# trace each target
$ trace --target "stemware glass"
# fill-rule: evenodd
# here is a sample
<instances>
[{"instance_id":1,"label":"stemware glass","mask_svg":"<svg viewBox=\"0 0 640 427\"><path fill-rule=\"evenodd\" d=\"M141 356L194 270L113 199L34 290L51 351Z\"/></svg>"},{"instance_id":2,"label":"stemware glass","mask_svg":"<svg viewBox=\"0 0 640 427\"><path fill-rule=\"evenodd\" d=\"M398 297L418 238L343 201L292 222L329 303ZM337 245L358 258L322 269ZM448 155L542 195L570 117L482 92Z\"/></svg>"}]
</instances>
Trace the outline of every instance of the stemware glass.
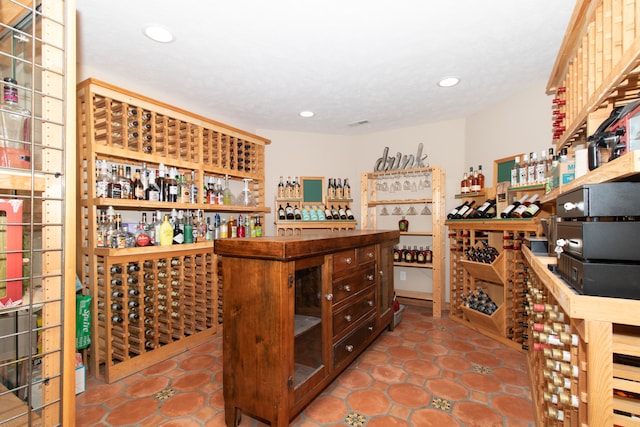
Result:
<instances>
[{"instance_id":1,"label":"stemware glass","mask_svg":"<svg viewBox=\"0 0 640 427\"><path fill-rule=\"evenodd\" d=\"M423 209L421 210L420 214L423 215L431 215L432 213L428 205L425 205Z\"/></svg>"},{"instance_id":2,"label":"stemware glass","mask_svg":"<svg viewBox=\"0 0 640 427\"><path fill-rule=\"evenodd\" d=\"M383 206L380 213L381 216L388 216L389 214L389 213L386 206Z\"/></svg>"},{"instance_id":3,"label":"stemware glass","mask_svg":"<svg viewBox=\"0 0 640 427\"><path fill-rule=\"evenodd\" d=\"M403 215L403 212L399 205L398 207L397 205L394 209L393 208L392 215Z\"/></svg>"},{"instance_id":4,"label":"stemware glass","mask_svg":"<svg viewBox=\"0 0 640 427\"><path fill-rule=\"evenodd\" d=\"M407 215L417 215L418 213L415 207L414 206L410 206L407 211L406 214Z\"/></svg>"}]
</instances>

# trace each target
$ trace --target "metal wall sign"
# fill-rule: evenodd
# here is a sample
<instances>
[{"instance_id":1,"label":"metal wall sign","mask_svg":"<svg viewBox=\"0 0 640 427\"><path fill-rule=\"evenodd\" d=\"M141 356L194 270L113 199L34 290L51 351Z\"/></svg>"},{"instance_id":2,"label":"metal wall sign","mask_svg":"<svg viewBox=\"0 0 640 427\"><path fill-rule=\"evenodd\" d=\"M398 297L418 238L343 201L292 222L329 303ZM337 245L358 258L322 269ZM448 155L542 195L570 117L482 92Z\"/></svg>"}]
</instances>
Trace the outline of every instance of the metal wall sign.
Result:
<instances>
[{"instance_id":1,"label":"metal wall sign","mask_svg":"<svg viewBox=\"0 0 640 427\"><path fill-rule=\"evenodd\" d=\"M424 168L429 166L429 164L424 162L428 156L427 154L422 155L423 149L423 145L421 142L418 146L416 154L404 155L399 151L395 156L389 156L389 147L385 147L383 151L382 157L377 159L374 165L374 171L400 170L418 168Z\"/></svg>"}]
</instances>

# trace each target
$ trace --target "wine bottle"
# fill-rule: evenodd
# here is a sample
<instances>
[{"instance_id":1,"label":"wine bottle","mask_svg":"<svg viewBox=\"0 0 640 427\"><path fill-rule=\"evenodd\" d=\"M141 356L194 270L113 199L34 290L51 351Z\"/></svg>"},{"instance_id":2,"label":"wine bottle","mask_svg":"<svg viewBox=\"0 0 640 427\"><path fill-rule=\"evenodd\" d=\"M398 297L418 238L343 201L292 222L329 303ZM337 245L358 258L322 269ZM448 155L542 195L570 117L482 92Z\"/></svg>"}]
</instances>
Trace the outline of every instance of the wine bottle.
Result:
<instances>
[{"instance_id":1,"label":"wine bottle","mask_svg":"<svg viewBox=\"0 0 640 427\"><path fill-rule=\"evenodd\" d=\"M285 215L287 220L292 220L295 218L294 211L293 209L289 203L288 202L285 208Z\"/></svg>"},{"instance_id":2,"label":"wine bottle","mask_svg":"<svg viewBox=\"0 0 640 427\"><path fill-rule=\"evenodd\" d=\"M283 205L279 205L278 214L279 221L280 220L284 220L286 219L286 215L285 210L282 206Z\"/></svg>"},{"instance_id":3,"label":"wine bottle","mask_svg":"<svg viewBox=\"0 0 640 427\"><path fill-rule=\"evenodd\" d=\"M465 201L464 203L458 206L448 213L450 214L447 215L447 219L454 219L457 214L461 209L469 204L469 201Z\"/></svg>"},{"instance_id":4,"label":"wine bottle","mask_svg":"<svg viewBox=\"0 0 640 427\"><path fill-rule=\"evenodd\" d=\"M483 190L485 187L485 177L482 171L482 165L479 165L478 168L477 177L478 175L478 182L479 190L477 191Z\"/></svg>"},{"instance_id":5,"label":"wine bottle","mask_svg":"<svg viewBox=\"0 0 640 427\"><path fill-rule=\"evenodd\" d=\"M338 220L340 219L340 215L337 209L332 205L331 207L331 211L332 217L334 220Z\"/></svg>"},{"instance_id":6,"label":"wine bottle","mask_svg":"<svg viewBox=\"0 0 640 427\"><path fill-rule=\"evenodd\" d=\"M354 220L355 218L352 211L351 210L349 206L346 206L346 215L348 220Z\"/></svg>"},{"instance_id":7,"label":"wine bottle","mask_svg":"<svg viewBox=\"0 0 640 427\"><path fill-rule=\"evenodd\" d=\"M301 212L297 205L295 205L294 210L294 219L297 220L302 220L302 217Z\"/></svg>"},{"instance_id":8,"label":"wine bottle","mask_svg":"<svg viewBox=\"0 0 640 427\"><path fill-rule=\"evenodd\" d=\"M474 206L475 202L475 200L468 203L467 203L462 207L458 211L454 216L454 219L459 219L463 217L466 212Z\"/></svg>"},{"instance_id":9,"label":"wine bottle","mask_svg":"<svg viewBox=\"0 0 640 427\"><path fill-rule=\"evenodd\" d=\"M532 197L532 201L533 200L522 214L523 219L524 218L530 218L534 216L540 211L541 207L541 205L539 201L534 199L538 198L537 197L537 194Z\"/></svg>"},{"instance_id":10,"label":"wine bottle","mask_svg":"<svg viewBox=\"0 0 640 427\"><path fill-rule=\"evenodd\" d=\"M485 216L491 207L495 205L496 201L496 199L488 199L478 208L476 210L475 218L480 218L485 217Z\"/></svg>"},{"instance_id":11,"label":"wine bottle","mask_svg":"<svg viewBox=\"0 0 640 427\"><path fill-rule=\"evenodd\" d=\"M325 206L324 209L324 215L327 221L328 220L332 220L333 218L333 216L331 210Z\"/></svg>"},{"instance_id":12,"label":"wine bottle","mask_svg":"<svg viewBox=\"0 0 640 427\"><path fill-rule=\"evenodd\" d=\"M520 205L515 209L512 212L510 217L515 218L522 218L525 211L529 206L537 200L538 196L538 193L531 197L531 198Z\"/></svg>"},{"instance_id":13,"label":"wine bottle","mask_svg":"<svg viewBox=\"0 0 640 427\"><path fill-rule=\"evenodd\" d=\"M502 211L500 215L502 218L506 218L510 217L511 212L520 205L525 202L525 201L528 197L528 195L524 195L524 196L520 198L521 199L515 201L511 204L509 205Z\"/></svg>"},{"instance_id":14,"label":"wine bottle","mask_svg":"<svg viewBox=\"0 0 640 427\"><path fill-rule=\"evenodd\" d=\"M341 220L345 220L347 219L347 215L345 209L342 208L340 204L338 207L338 209L339 215Z\"/></svg>"}]
</instances>

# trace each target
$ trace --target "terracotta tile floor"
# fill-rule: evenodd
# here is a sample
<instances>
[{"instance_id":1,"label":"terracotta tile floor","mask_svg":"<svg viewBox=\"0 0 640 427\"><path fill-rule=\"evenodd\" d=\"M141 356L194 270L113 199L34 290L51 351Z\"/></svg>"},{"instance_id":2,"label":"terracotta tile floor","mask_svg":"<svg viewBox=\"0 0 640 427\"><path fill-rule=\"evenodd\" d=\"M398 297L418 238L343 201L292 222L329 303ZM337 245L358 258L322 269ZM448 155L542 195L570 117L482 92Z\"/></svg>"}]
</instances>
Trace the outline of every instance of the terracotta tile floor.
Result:
<instances>
[{"instance_id":1,"label":"terracotta tile floor","mask_svg":"<svg viewBox=\"0 0 640 427\"><path fill-rule=\"evenodd\" d=\"M363 354L294 419L291 425L306 427L322 426L391 427L507 426L511 427L534 426L534 416L524 355L446 318L434 319L426 308L407 306L399 326L392 332L385 331ZM222 344L220 336L170 360L155 365L114 384L106 384L92 377L88 377L86 392L77 396L77 426L224 426L224 407L222 393ZM266 425L244 415L240 426L262 427Z\"/></svg>"}]
</instances>

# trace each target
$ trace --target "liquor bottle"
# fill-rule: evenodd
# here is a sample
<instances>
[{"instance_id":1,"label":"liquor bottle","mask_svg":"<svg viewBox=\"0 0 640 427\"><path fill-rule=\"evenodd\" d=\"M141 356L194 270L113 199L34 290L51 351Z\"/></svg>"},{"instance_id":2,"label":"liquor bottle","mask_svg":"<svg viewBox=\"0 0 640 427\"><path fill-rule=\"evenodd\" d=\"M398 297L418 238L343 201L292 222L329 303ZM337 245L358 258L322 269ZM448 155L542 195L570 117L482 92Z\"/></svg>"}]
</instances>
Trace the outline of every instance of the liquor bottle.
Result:
<instances>
[{"instance_id":1,"label":"liquor bottle","mask_svg":"<svg viewBox=\"0 0 640 427\"><path fill-rule=\"evenodd\" d=\"M332 204L331 209L332 219L334 220L338 220L340 219L340 215L337 209Z\"/></svg>"},{"instance_id":2,"label":"liquor bottle","mask_svg":"<svg viewBox=\"0 0 640 427\"><path fill-rule=\"evenodd\" d=\"M213 176L209 177L204 203L207 204L216 204L217 200L215 192L215 185L214 178Z\"/></svg>"},{"instance_id":3,"label":"liquor bottle","mask_svg":"<svg viewBox=\"0 0 640 427\"><path fill-rule=\"evenodd\" d=\"M400 248L396 245L393 250L393 261L396 262L400 262L402 256L402 252Z\"/></svg>"},{"instance_id":4,"label":"liquor bottle","mask_svg":"<svg viewBox=\"0 0 640 427\"><path fill-rule=\"evenodd\" d=\"M347 204L346 208L346 212L347 218L349 220L354 220L355 218L353 213L349 206Z\"/></svg>"},{"instance_id":5,"label":"liquor bottle","mask_svg":"<svg viewBox=\"0 0 640 427\"><path fill-rule=\"evenodd\" d=\"M469 204L469 201L465 201L464 203L458 206L448 213L450 214L447 215L447 219L454 219L458 212L462 209Z\"/></svg>"},{"instance_id":6,"label":"liquor bottle","mask_svg":"<svg viewBox=\"0 0 640 427\"><path fill-rule=\"evenodd\" d=\"M136 200L145 200L145 193L140 177L140 169L136 169L133 179L131 193L132 198Z\"/></svg>"},{"instance_id":7,"label":"liquor bottle","mask_svg":"<svg viewBox=\"0 0 640 427\"><path fill-rule=\"evenodd\" d=\"M345 209L342 208L340 204L338 207L339 216L341 220L345 220L347 219L347 215Z\"/></svg>"},{"instance_id":8,"label":"liquor bottle","mask_svg":"<svg viewBox=\"0 0 640 427\"><path fill-rule=\"evenodd\" d=\"M278 211L278 219L281 220L285 220L286 218L286 214L284 209L280 203Z\"/></svg>"},{"instance_id":9,"label":"liquor bottle","mask_svg":"<svg viewBox=\"0 0 640 427\"><path fill-rule=\"evenodd\" d=\"M100 198L104 198L108 197L108 185L110 182L110 176L108 170L108 164L106 160L96 160L97 177L96 180L96 197Z\"/></svg>"},{"instance_id":10,"label":"liquor bottle","mask_svg":"<svg viewBox=\"0 0 640 427\"><path fill-rule=\"evenodd\" d=\"M342 199L344 196L342 183L341 178L337 178L337 184L334 178L335 190L335 197L338 199Z\"/></svg>"},{"instance_id":11,"label":"liquor bottle","mask_svg":"<svg viewBox=\"0 0 640 427\"><path fill-rule=\"evenodd\" d=\"M237 223L237 236L238 238L242 238L246 236L245 220L244 219L240 213Z\"/></svg>"},{"instance_id":12,"label":"liquor bottle","mask_svg":"<svg viewBox=\"0 0 640 427\"><path fill-rule=\"evenodd\" d=\"M196 228L193 223L191 212L187 212L187 216L183 223L183 232L184 238L183 243L187 244L188 243L194 243L194 231Z\"/></svg>"},{"instance_id":13,"label":"liquor bottle","mask_svg":"<svg viewBox=\"0 0 640 427\"><path fill-rule=\"evenodd\" d=\"M400 233L401 232L407 232L409 227L409 222L404 215L401 219L398 223Z\"/></svg>"},{"instance_id":14,"label":"liquor bottle","mask_svg":"<svg viewBox=\"0 0 640 427\"><path fill-rule=\"evenodd\" d=\"M425 249L425 263L432 263L432 259L433 253L429 246L426 246Z\"/></svg>"},{"instance_id":15,"label":"liquor bottle","mask_svg":"<svg viewBox=\"0 0 640 427\"><path fill-rule=\"evenodd\" d=\"M511 169L511 176L510 183L511 187L517 187L519 183L519 177L520 159L517 155L514 159L514 163Z\"/></svg>"},{"instance_id":16,"label":"liquor bottle","mask_svg":"<svg viewBox=\"0 0 640 427\"><path fill-rule=\"evenodd\" d=\"M189 203L192 204L197 204L199 199L198 192L198 187L197 182L195 178L195 170L194 172L192 169L189 183L190 187L190 194Z\"/></svg>"},{"instance_id":17,"label":"liquor bottle","mask_svg":"<svg viewBox=\"0 0 640 427\"><path fill-rule=\"evenodd\" d=\"M263 230L260 216L256 216L255 221L255 237L262 237L263 235Z\"/></svg>"},{"instance_id":18,"label":"liquor bottle","mask_svg":"<svg viewBox=\"0 0 640 427\"><path fill-rule=\"evenodd\" d=\"M120 184L118 180L117 170L117 166L114 164L112 164L111 171L111 179L108 185L107 194L108 192L108 197L118 199L122 198L122 189Z\"/></svg>"},{"instance_id":19,"label":"liquor bottle","mask_svg":"<svg viewBox=\"0 0 640 427\"><path fill-rule=\"evenodd\" d=\"M473 167L471 167L469 168L468 179L468 185L470 192L474 191L472 189L476 184L474 180L474 174Z\"/></svg>"},{"instance_id":20,"label":"liquor bottle","mask_svg":"<svg viewBox=\"0 0 640 427\"><path fill-rule=\"evenodd\" d=\"M533 196L531 201L529 205L523 213L522 211L522 217L525 218L530 218L534 216L540 211L541 207L541 205L537 198L537 194Z\"/></svg>"},{"instance_id":21,"label":"liquor bottle","mask_svg":"<svg viewBox=\"0 0 640 427\"><path fill-rule=\"evenodd\" d=\"M283 176L280 176L280 179L278 184L278 188L277 197L280 198L284 198L285 196L285 188L283 178Z\"/></svg>"},{"instance_id":22,"label":"liquor bottle","mask_svg":"<svg viewBox=\"0 0 640 427\"><path fill-rule=\"evenodd\" d=\"M479 188L478 191L480 191L485 188L485 177L482 171L482 165L480 165L479 164L477 173L478 179L478 184Z\"/></svg>"},{"instance_id":23,"label":"liquor bottle","mask_svg":"<svg viewBox=\"0 0 640 427\"><path fill-rule=\"evenodd\" d=\"M330 178L328 179L327 198L330 199L335 199L336 197L336 189L335 184L332 178Z\"/></svg>"},{"instance_id":24,"label":"liquor bottle","mask_svg":"<svg viewBox=\"0 0 640 427\"><path fill-rule=\"evenodd\" d=\"M346 199L351 199L351 188L349 183L348 182L348 178L345 178L343 187L344 185L343 191L345 200Z\"/></svg>"},{"instance_id":25,"label":"liquor bottle","mask_svg":"<svg viewBox=\"0 0 640 427\"><path fill-rule=\"evenodd\" d=\"M546 150L541 150L541 156L536 165L535 172L535 176L536 174L535 180L536 184L544 184L545 180L547 163Z\"/></svg>"},{"instance_id":26,"label":"liquor bottle","mask_svg":"<svg viewBox=\"0 0 640 427\"><path fill-rule=\"evenodd\" d=\"M302 220L302 217L301 212L297 205L295 205L294 208L294 220Z\"/></svg>"},{"instance_id":27,"label":"liquor bottle","mask_svg":"<svg viewBox=\"0 0 640 427\"><path fill-rule=\"evenodd\" d=\"M460 193L462 194L466 194L470 192L471 191L469 185L468 176L466 172L464 172L462 182L461 180L460 187Z\"/></svg>"},{"instance_id":28,"label":"liquor bottle","mask_svg":"<svg viewBox=\"0 0 640 427\"><path fill-rule=\"evenodd\" d=\"M133 199L132 187L133 187L131 176L131 170L130 166L124 167L124 173L122 173L122 165L118 169L118 179L121 186L121 198L126 199Z\"/></svg>"},{"instance_id":29,"label":"liquor bottle","mask_svg":"<svg viewBox=\"0 0 640 427\"><path fill-rule=\"evenodd\" d=\"M164 219L160 228L160 237L159 241L161 246L167 246L173 244L173 228L170 223L168 215L164 215Z\"/></svg>"},{"instance_id":30,"label":"liquor bottle","mask_svg":"<svg viewBox=\"0 0 640 427\"><path fill-rule=\"evenodd\" d=\"M222 192L222 199L223 203L221 204L227 205L227 206L232 204L232 194L230 188L229 180L229 176L225 174L225 183L224 188Z\"/></svg>"},{"instance_id":31,"label":"liquor bottle","mask_svg":"<svg viewBox=\"0 0 640 427\"><path fill-rule=\"evenodd\" d=\"M185 204L189 203L190 197L190 186L187 181L185 177L183 171L176 180L178 188L178 202L181 203L185 203Z\"/></svg>"},{"instance_id":32,"label":"liquor bottle","mask_svg":"<svg viewBox=\"0 0 640 427\"><path fill-rule=\"evenodd\" d=\"M525 202L525 201L528 197L528 195L524 195L524 196L519 199L519 200L515 201L509 205L502 211L500 215L502 218L506 218L510 217L512 211L520 205Z\"/></svg>"},{"instance_id":33,"label":"liquor bottle","mask_svg":"<svg viewBox=\"0 0 640 427\"><path fill-rule=\"evenodd\" d=\"M518 185L523 186L527 185L527 179L528 167L529 159L527 154L524 154L523 157L522 161L519 165L518 174Z\"/></svg>"},{"instance_id":34,"label":"liquor bottle","mask_svg":"<svg viewBox=\"0 0 640 427\"><path fill-rule=\"evenodd\" d=\"M418 249L417 254L415 262L419 264L424 264L426 263L425 259L426 255L426 251L425 251L423 246L420 246L419 251Z\"/></svg>"},{"instance_id":35,"label":"liquor bottle","mask_svg":"<svg viewBox=\"0 0 640 427\"><path fill-rule=\"evenodd\" d=\"M231 214L227 223L228 235L229 238L237 238L237 222L234 217Z\"/></svg>"},{"instance_id":36,"label":"liquor bottle","mask_svg":"<svg viewBox=\"0 0 640 427\"><path fill-rule=\"evenodd\" d=\"M174 203L178 201L178 184L176 180L176 175L177 171L172 167L165 178L165 200L163 201Z\"/></svg>"},{"instance_id":37,"label":"liquor bottle","mask_svg":"<svg viewBox=\"0 0 640 427\"><path fill-rule=\"evenodd\" d=\"M536 174L537 156L535 152L531 152L529 156L529 163L527 167L527 185L533 185L537 182L535 180L536 178Z\"/></svg>"},{"instance_id":38,"label":"liquor bottle","mask_svg":"<svg viewBox=\"0 0 640 427\"><path fill-rule=\"evenodd\" d=\"M146 212L141 213L141 220L136 229L135 233L136 245L139 246L145 246L149 245L151 240L148 231Z\"/></svg>"},{"instance_id":39,"label":"liquor bottle","mask_svg":"<svg viewBox=\"0 0 640 427\"><path fill-rule=\"evenodd\" d=\"M471 192L479 192L481 188L480 184L480 180L478 170L474 171L472 180L472 184L471 189L470 187Z\"/></svg>"},{"instance_id":40,"label":"liquor bottle","mask_svg":"<svg viewBox=\"0 0 640 427\"><path fill-rule=\"evenodd\" d=\"M146 188L144 199L151 201L160 201L160 189L157 185L155 181L155 177L152 171L149 177L149 181L147 189Z\"/></svg>"},{"instance_id":41,"label":"liquor bottle","mask_svg":"<svg viewBox=\"0 0 640 427\"><path fill-rule=\"evenodd\" d=\"M294 177L295 180L293 184L293 196L296 198L302 198L300 181L299 177Z\"/></svg>"},{"instance_id":42,"label":"liquor bottle","mask_svg":"<svg viewBox=\"0 0 640 427\"><path fill-rule=\"evenodd\" d=\"M302 210L302 220L305 221L309 221L311 218L311 211L309 207L310 206L304 206L304 207Z\"/></svg>"},{"instance_id":43,"label":"liquor bottle","mask_svg":"<svg viewBox=\"0 0 640 427\"><path fill-rule=\"evenodd\" d=\"M315 209L317 213L317 218L319 221L323 221L327 219L325 213L324 209L320 208L319 208ZM313 207L316 208L315 206Z\"/></svg>"},{"instance_id":44,"label":"liquor bottle","mask_svg":"<svg viewBox=\"0 0 640 427\"><path fill-rule=\"evenodd\" d=\"M403 257L402 261L406 263L410 263L413 262L413 253L409 247L408 249L403 251Z\"/></svg>"},{"instance_id":45,"label":"liquor bottle","mask_svg":"<svg viewBox=\"0 0 640 427\"><path fill-rule=\"evenodd\" d=\"M310 220L312 221L316 221L319 219L318 214L317 206L313 205L310 211Z\"/></svg>"},{"instance_id":46,"label":"liquor bottle","mask_svg":"<svg viewBox=\"0 0 640 427\"><path fill-rule=\"evenodd\" d=\"M159 201L163 202L167 200L168 194L167 181L165 175L166 173L164 164L160 163L160 164L156 172L156 177L155 182L158 187L159 191Z\"/></svg>"},{"instance_id":47,"label":"liquor bottle","mask_svg":"<svg viewBox=\"0 0 640 427\"><path fill-rule=\"evenodd\" d=\"M20 107L18 92L17 81L10 77L4 77L3 103L0 112L0 166L26 169L31 167L31 159L29 147L31 140L31 127L30 123L31 111Z\"/></svg>"}]
</instances>

